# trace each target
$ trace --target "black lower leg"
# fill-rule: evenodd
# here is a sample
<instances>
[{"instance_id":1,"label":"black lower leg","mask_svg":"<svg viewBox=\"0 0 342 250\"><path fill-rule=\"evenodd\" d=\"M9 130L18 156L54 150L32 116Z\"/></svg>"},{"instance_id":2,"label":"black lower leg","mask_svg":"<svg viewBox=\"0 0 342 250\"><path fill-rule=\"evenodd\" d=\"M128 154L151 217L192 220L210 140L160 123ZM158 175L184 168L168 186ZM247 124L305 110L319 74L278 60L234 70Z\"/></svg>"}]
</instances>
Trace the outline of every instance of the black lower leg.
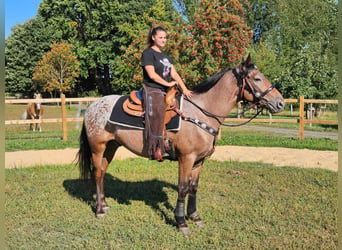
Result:
<instances>
[{"instance_id":1,"label":"black lower leg","mask_svg":"<svg viewBox=\"0 0 342 250\"><path fill-rule=\"evenodd\" d=\"M193 195L189 194L188 200L187 211L187 215L189 216L196 212L197 208L196 207L196 195Z\"/></svg>"},{"instance_id":2,"label":"black lower leg","mask_svg":"<svg viewBox=\"0 0 342 250\"><path fill-rule=\"evenodd\" d=\"M175 218L177 223L178 224L180 225L185 223L185 216L184 211L185 201L183 200L179 200L178 198L176 208L174 214L175 214Z\"/></svg>"}]
</instances>

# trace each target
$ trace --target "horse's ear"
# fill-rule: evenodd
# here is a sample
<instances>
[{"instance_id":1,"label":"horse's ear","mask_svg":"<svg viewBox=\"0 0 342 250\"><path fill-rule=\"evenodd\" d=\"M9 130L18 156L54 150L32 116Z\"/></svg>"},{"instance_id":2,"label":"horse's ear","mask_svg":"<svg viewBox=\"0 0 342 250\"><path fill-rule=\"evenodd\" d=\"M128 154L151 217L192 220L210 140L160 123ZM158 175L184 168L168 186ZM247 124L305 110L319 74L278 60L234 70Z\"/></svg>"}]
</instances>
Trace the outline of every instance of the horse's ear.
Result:
<instances>
[{"instance_id":1,"label":"horse's ear","mask_svg":"<svg viewBox=\"0 0 342 250\"><path fill-rule=\"evenodd\" d=\"M245 60L243 57L241 64L240 64L238 68L237 66L237 73L241 75L242 75L246 74L244 73L247 72L248 66L249 66L251 62L251 59L250 52Z\"/></svg>"},{"instance_id":2,"label":"horse's ear","mask_svg":"<svg viewBox=\"0 0 342 250\"><path fill-rule=\"evenodd\" d=\"M250 53L249 53L245 61L246 67L248 67L251 63L251 57Z\"/></svg>"}]
</instances>

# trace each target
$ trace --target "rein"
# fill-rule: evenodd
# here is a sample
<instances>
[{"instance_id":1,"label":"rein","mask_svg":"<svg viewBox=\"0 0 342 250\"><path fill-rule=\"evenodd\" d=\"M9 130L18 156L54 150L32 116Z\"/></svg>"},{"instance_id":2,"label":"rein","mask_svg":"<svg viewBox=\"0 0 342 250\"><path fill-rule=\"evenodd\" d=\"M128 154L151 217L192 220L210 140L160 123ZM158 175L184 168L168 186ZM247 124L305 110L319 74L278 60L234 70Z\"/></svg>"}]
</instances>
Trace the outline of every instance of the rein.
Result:
<instances>
[{"instance_id":1,"label":"rein","mask_svg":"<svg viewBox=\"0 0 342 250\"><path fill-rule=\"evenodd\" d=\"M258 109L257 113L247 121L244 122L240 124L229 124L221 122L218 118L229 118L229 116L225 116L217 115L205 110L199 106L191 100L185 97L185 99L195 106L197 108L204 114L209 117L211 117L215 119L220 125L230 127L235 127L242 126L248 123L257 117L263 110L264 109ZM242 115L246 112L253 108L258 104L256 103L255 103L251 105L246 110L241 113Z\"/></svg>"},{"instance_id":2,"label":"rein","mask_svg":"<svg viewBox=\"0 0 342 250\"><path fill-rule=\"evenodd\" d=\"M247 83L248 88L252 92L253 96L256 100L256 102L248 107L245 111L242 112L242 115L247 111L253 108L258 105L258 104L268 93L274 89L274 86L272 85L266 90L262 93L259 92L247 79L247 78L249 71L248 71L241 77L237 72L235 67L233 70L232 68L232 73L233 73L238 82L238 86L240 87L240 94L238 94L238 95L242 101L243 99L243 94ZM231 127L236 127L244 125L248 123L257 117L263 110L263 108L259 109L259 107L257 113L247 121L244 122L240 124L230 124L224 123L219 120L219 118L228 118L228 116L223 116L214 114L204 109L198 105L188 98L185 97L185 99L197 108L204 114L209 117L213 118L221 125ZM186 118L182 114L181 117Z\"/></svg>"}]
</instances>

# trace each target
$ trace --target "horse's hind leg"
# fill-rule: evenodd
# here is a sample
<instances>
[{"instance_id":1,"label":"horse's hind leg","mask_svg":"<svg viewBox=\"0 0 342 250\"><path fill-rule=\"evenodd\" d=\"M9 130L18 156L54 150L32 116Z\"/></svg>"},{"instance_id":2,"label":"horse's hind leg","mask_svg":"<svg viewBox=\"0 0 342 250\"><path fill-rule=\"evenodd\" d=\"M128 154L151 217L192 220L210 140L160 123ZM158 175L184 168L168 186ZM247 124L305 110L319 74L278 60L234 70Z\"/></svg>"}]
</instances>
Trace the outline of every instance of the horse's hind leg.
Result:
<instances>
[{"instance_id":1,"label":"horse's hind leg","mask_svg":"<svg viewBox=\"0 0 342 250\"><path fill-rule=\"evenodd\" d=\"M96 216L100 218L105 215L109 208L105 200L104 185L104 177L109 164L111 162L116 151L119 146L115 141L109 141L107 144L103 143L99 146L97 152L92 152L92 157L94 168L94 177L96 185Z\"/></svg>"}]
</instances>

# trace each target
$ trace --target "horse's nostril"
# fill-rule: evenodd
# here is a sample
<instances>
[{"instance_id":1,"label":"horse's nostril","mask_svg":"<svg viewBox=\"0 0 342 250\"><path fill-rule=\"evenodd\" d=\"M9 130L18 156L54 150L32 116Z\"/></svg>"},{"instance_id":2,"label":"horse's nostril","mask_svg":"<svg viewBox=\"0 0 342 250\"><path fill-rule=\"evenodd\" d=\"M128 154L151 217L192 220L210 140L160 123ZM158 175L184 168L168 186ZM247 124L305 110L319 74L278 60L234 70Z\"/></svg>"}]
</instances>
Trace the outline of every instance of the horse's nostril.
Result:
<instances>
[{"instance_id":1,"label":"horse's nostril","mask_svg":"<svg viewBox=\"0 0 342 250\"><path fill-rule=\"evenodd\" d=\"M279 100L281 101L278 101L277 108L281 110L285 108L284 107L285 105L283 100Z\"/></svg>"}]
</instances>

